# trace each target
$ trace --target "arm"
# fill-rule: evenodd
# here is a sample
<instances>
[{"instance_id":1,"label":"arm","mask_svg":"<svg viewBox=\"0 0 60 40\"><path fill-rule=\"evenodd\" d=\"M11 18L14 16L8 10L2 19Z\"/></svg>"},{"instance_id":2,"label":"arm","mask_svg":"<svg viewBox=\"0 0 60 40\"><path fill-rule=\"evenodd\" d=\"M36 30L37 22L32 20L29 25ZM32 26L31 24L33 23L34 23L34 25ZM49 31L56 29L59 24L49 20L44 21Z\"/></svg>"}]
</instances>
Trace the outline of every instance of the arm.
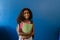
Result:
<instances>
[{"instance_id":1,"label":"arm","mask_svg":"<svg viewBox=\"0 0 60 40\"><path fill-rule=\"evenodd\" d=\"M16 29L18 36L19 34L19 25L17 25Z\"/></svg>"},{"instance_id":2,"label":"arm","mask_svg":"<svg viewBox=\"0 0 60 40\"><path fill-rule=\"evenodd\" d=\"M21 28L19 28L19 24L18 23L17 29L16 27L18 35L25 36L29 35L24 33L21 31Z\"/></svg>"},{"instance_id":3,"label":"arm","mask_svg":"<svg viewBox=\"0 0 60 40\"><path fill-rule=\"evenodd\" d=\"M32 37L34 34L34 26L33 24L32 30L30 34Z\"/></svg>"},{"instance_id":4,"label":"arm","mask_svg":"<svg viewBox=\"0 0 60 40\"><path fill-rule=\"evenodd\" d=\"M34 25L33 25L31 33L27 36L27 39L34 35Z\"/></svg>"},{"instance_id":5,"label":"arm","mask_svg":"<svg viewBox=\"0 0 60 40\"><path fill-rule=\"evenodd\" d=\"M19 23L17 26L17 31L18 35L23 35L24 34L21 30L21 28L19 28Z\"/></svg>"}]
</instances>

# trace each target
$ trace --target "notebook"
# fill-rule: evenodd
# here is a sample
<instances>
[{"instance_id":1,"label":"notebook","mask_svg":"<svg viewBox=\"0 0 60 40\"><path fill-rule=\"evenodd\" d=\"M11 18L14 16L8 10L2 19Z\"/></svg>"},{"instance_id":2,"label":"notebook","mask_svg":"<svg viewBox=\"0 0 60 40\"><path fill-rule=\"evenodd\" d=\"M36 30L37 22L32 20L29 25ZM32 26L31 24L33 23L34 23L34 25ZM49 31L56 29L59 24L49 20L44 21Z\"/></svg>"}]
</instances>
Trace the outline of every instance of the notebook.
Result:
<instances>
[{"instance_id":1,"label":"notebook","mask_svg":"<svg viewBox=\"0 0 60 40\"><path fill-rule=\"evenodd\" d=\"M24 23L22 29L23 32L25 33L29 33L32 29L32 24L30 24Z\"/></svg>"}]
</instances>

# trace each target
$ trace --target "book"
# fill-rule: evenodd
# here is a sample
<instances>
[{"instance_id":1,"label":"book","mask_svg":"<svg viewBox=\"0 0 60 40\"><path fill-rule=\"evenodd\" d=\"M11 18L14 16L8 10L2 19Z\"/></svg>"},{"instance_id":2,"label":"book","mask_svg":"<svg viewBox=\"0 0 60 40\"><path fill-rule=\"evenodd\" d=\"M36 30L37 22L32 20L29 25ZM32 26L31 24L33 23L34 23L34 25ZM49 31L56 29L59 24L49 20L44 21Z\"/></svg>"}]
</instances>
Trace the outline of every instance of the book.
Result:
<instances>
[{"instance_id":1,"label":"book","mask_svg":"<svg viewBox=\"0 0 60 40\"><path fill-rule=\"evenodd\" d=\"M30 24L24 23L22 29L23 32L25 33L29 33L32 29L32 24Z\"/></svg>"}]
</instances>

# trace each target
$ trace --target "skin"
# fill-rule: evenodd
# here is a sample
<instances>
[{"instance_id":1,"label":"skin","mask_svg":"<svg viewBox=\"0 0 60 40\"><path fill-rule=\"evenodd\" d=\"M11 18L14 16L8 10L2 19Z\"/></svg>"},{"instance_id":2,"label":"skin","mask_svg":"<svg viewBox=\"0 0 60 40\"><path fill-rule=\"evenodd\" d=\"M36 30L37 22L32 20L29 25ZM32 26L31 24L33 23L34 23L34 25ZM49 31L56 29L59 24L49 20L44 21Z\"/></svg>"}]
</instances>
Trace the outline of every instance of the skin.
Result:
<instances>
[{"instance_id":1,"label":"skin","mask_svg":"<svg viewBox=\"0 0 60 40\"><path fill-rule=\"evenodd\" d=\"M24 16L26 20L24 21L28 21L28 19L30 16L29 11L27 10L24 11Z\"/></svg>"},{"instance_id":2,"label":"skin","mask_svg":"<svg viewBox=\"0 0 60 40\"><path fill-rule=\"evenodd\" d=\"M18 35L21 35L23 39L27 39L31 37L33 34L34 36L34 25L30 33L28 34L26 34L20 31L20 34L19 31L19 26L18 24L17 31ZM25 23L29 21L28 19L30 16L29 11L27 10L25 10L24 13L25 20L24 21Z\"/></svg>"}]
</instances>

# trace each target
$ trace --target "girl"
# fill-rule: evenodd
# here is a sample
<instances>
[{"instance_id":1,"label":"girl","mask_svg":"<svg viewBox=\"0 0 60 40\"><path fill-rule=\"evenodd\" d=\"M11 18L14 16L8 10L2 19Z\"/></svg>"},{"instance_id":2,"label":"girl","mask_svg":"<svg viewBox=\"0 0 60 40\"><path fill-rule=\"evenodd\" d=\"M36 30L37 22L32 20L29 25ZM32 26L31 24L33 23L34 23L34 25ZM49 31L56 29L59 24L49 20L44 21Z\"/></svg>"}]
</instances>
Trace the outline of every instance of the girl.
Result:
<instances>
[{"instance_id":1,"label":"girl","mask_svg":"<svg viewBox=\"0 0 60 40\"><path fill-rule=\"evenodd\" d=\"M33 24L32 19L32 13L30 9L26 8L24 8L21 12L17 19L18 24L17 28L17 32L19 37L19 40L32 40L32 36L34 35L34 26L33 26L32 27L31 31L28 33L27 34L22 31L23 22L24 23L30 24L34 25Z\"/></svg>"}]
</instances>

